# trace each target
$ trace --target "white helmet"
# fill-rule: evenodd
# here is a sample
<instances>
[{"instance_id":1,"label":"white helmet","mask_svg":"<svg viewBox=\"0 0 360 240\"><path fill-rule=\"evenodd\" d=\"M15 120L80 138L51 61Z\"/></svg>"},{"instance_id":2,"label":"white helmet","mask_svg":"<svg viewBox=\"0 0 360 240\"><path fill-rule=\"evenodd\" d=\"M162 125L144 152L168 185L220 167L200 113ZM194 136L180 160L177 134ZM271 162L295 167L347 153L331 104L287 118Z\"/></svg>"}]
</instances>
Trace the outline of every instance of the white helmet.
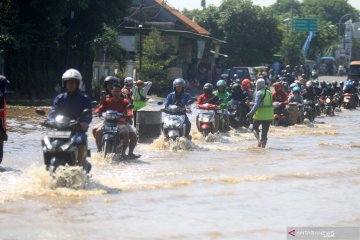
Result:
<instances>
[{"instance_id":1,"label":"white helmet","mask_svg":"<svg viewBox=\"0 0 360 240\"><path fill-rule=\"evenodd\" d=\"M133 84L133 78L131 77L126 77L124 80L124 85L127 86L131 86L129 85Z\"/></svg>"},{"instance_id":2,"label":"white helmet","mask_svg":"<svg viewBox=\"0 0 360 240\"><path fill-rule=\"evenodd\" d=\"M62 76L62 84L64 88L65 86L65 82L69 80L75 80L79 88L82 86L82 76L80 72L78 70L74 69L69 69L65 71L65 72Z\"/></svg>"}]
</instances>

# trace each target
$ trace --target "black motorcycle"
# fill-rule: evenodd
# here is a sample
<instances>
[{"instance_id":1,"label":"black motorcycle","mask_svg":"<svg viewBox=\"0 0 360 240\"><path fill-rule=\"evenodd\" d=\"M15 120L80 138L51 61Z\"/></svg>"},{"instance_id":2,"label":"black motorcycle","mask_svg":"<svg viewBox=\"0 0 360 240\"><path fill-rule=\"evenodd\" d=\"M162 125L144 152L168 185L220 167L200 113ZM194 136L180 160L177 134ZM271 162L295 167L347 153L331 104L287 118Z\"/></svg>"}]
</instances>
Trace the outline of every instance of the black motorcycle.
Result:
<instances>
[{"instance_id":1,"label":"black motorcycle","mask_svg":"<svg viewBox=\"0 0 360 240\"><path fill-rule=\"evenodd\" d=\"M103 112L101 116L104 118L104 122L102 132L102 147L103 157L111 153L120 154L123 152L123 148L124 140L121 136L121 128L126 128L126 123L129 116L126 114L118 112L114 110L108 110L105 112Z\"/></svg>"},{"instance_id":2,"label":"black motorcycle","mask_svg":"<svg viewBox=\"0 0 360 240\"><path fill-rule=\"evenodd\" d=\"M230 126L234 128L243 127L249 127L250 123L248 119L247 120L246 115L249 111L249 108L246 104L247 99L245 99L241 101L238 101L233 99L228 102L228 108L229 116Z\"/></svg>"},{"instance_id":3,"label":"black motorcycle","mask_svg":"<svg viewBox=\"0 0 360 240\"><path fill-rule=\"evenodd\" d=\"M60 114L55 116L54 120L46 120L43 124L47 129L46 133L41 143L42 143L44 162L48 171L53 175L58 167L67 165L72 166L78 166L77 158L78 152L78 147L76 143L76 134L80 132L84 132L80 129L80 118L84 116L92 113L92 109L85 109L82 113L79 119L75 120L70 119L70 118ZM83 167L86 172L89 173L91 169L91 164L86 160L84 160ZM36 109L36 113L43 116L45 115L45 111L41 109ZM90 150L87 150L87 156L90 157Z\"/></svg>"},{"instance_id":4,"label":"black motorcycle","mask_svg":"<svg viewBox=\"0 0 360 240\"><path fill-rule=\"evenodd\" d=\"M312 122L315 118L317 113L316 114L316 109L315 102L310 100L305 99L304 101L303 108L304 120L305 118Z\"/></svg>"}]
</instances>

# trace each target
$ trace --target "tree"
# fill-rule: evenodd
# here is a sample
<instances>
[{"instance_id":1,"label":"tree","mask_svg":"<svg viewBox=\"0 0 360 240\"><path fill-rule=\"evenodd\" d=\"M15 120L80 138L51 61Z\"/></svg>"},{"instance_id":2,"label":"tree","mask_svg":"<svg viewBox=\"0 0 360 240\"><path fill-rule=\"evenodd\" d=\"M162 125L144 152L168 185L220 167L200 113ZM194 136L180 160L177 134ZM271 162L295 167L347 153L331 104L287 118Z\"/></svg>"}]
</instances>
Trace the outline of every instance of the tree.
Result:
<instances>
[{"instance_id":1,"label":"tree","mask_svg":"<svg viewBox=\"0 0 360 240\"><path fill-rule=\"evenodd\" d=\"M156 31L149 32L151 33L144 39L143 48L143 54L142 71L143 79L153 82L153 91L160 94L163 90L167 90L169 86L169 82L167 80L167 76L166 69L176 57L168 54L168 47L161 38L160 32Z\"/></svg>"},{"instance_id":2,"label":"tree","mask_svg":"<svg viewBox=\"0 0 360 240\"><path fill-rule=\"evenodd\" d=\"M218 22L219 28L223 30L225 39L227 42L225 50L229 56L228 61L228 65L255 65L268 62L270 61L272 56L277 50L281 42L281 34L277 26L278 22L276 18L271 15L270 11L262 9L261 7L253 5L250 0L226 0L219 6L219 18Z\"/></svg>"},{"instance_id":3,"label":"tree","mask_svg":"<svg viewBox=\"0 0 360 240\"><path fill-rule=\"evenodd\" d=\"M201 6L202 8L206 8L206 0L201 0Z\"/></svg>"},{"instance_id":4,"label":"tree","mask_svg":"<svg viewBox=\"0 0 360 240\"><path fill-rule=\"evenodd\" d=\"M104 23L115 26L124 14L132 0L81 0L67 1L55 0L51 1L43 0L22 0L16 1L4 0L0 12L0 23L3 28L0 38L0 45L5 53L5 73L12 81L11 87L28 98L40 98L44 95L53 95L51 91L59 80L65 69L71 67L79 69L83 76L84 81L88 91L90 90L90 81L92 77L92 64L94 56L94 50L91 44L96 36L102 32Z\"/></svg>"}]
</instances>

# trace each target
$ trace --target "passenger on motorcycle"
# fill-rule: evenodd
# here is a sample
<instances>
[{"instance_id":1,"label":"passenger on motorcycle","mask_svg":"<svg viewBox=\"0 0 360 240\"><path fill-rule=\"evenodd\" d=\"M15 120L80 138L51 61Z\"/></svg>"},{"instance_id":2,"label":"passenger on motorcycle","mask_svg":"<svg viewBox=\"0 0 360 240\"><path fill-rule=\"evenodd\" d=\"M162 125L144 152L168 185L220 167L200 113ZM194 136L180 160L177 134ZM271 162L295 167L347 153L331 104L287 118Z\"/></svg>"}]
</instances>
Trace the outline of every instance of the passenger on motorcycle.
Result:
<instances>
[{"instance_id":1,"label":"passenger on motorcycle","mask_svg":"<svg viewBox=\"0 0 360 240\"><path fill-rule=\"evenodd\" d=\"M132 100L133 92L133 78L131 77L126 77L124 80L124 87L122 89L122 93L126 99L128 99L131 104L133 103L133 98Z\"/></svg>"},{"instance_id":2,"label":"passenger on motorcycle","mask_svg":"<svg viewBox=\"0 0 360 240\"><path fill-rule=\"evenodd\" d=\"M249 79L244 79L241 83L241 85L243 90L243 94L247 96L249 101L252 101L253 100L252 87L251 83Z\"/></svg>"},{"instance_id":3,"label":"passenger on motorcycle","mask_svg":"<svg viewBox=\"0 0 360 240\"><path fill-rule=\"evenodd\" d=\"M127 107L130 103L123 95L121 91L121 86L118 84L113 84L112 96L111 98L107 98L105 102L100 105L94 112L100 115L104 112L108 110L114 110L120 113L124 113L131 117L132 117L132 113L131 109L127 109ZM121 136L123 139L122 157L124 158L133 159L141 156L133 153L137 143L137 137L135 128L127 122L126 124L119 124L118 126L120 130ZM97 147L98 151L101 151L102 137L103 129L102 125L97 127L95 134L95 140ZM129 151L127 156L126 151L129 146ZM131 120L129 118L127 121Z\"/></svg>"},{"instance_id":4,"label":"passenger on motorcycle","mask_svg":"<svg viewBox=\"0 0 360 240\"><path fill-rule=\"evenodd\" d=\"M190 99L190 95L187 93L185 93L186 84L185 80L181 78L178 78L173 81L173 89L174 91L170 93L167 97L165 101L165 107L169 107L171 105L177 105L186 108L188 113L192 112L191 111L190 105L188 105L188 103ZM191 124L187 115L185 115L185 123L186 127L185 132L185 137L189 139L191 139L190 135L191 125Z\"/></svg>"},{"instance_id":5,"label":"passenger on motorcycle","mask_svg":"<svg viewBox=\"0 0 360 240\"><path fill-rule=\"evenodd\" d=\"M272 94L272 100L273 102L277 102L284 103L281 105L285 105L287 103L288 95L283 91L282 86L279 82L276 82L271 85L273 86L275 91Z\"/></svg>"},{"instance_id":6,"label":"passenger on motorcycle","mask_svg":"<svg viewBox=\"0 0 360 240\"><path fill-rule=\"evenodd\" d=\"M213 94L213 85L210 83L206 83L203 88L203 94L202 94L198 97L198 101L196 102L196 106L198 106L207 103L217 105L219 105L219 98L217 95ZM219 115L217 114L215 114L215 122L214 131L215 133L218 131L219 127ZM197 114L196 119L197 128L200 129L199 123L198 120L198 116Z\"/></svg>"},{"instance_id":7,"label":"passenger on motorcycle","mask_svg":"<svg viewBox=\"0 0 360 240\"><path fill-rule=\"evenodd\" d=\"M229 98L231 94L226 90L226 81L224 80L218 80L217 83L217 90L213 91L213 94L217 95L219 98L220 107L223 111L223 116L225 119L227 128L229 128L230 124L229 122L228 111L227 112L228 106L228 98Z\"/></svg>"},{"instance_id":8,"label":"passenger on motorcycle","mask_svg":"<svg viewBox=\"0 0 360 240\"><path fill-rule=\"evenodd\" d=\"M344 90L343 89L344 94L347 93L353 94L352 97L355 102L355 105L354 103L355 109L358 104L359 100L359 99L357 90L354 85L354 82L351 80L350 80L345 83Z\"/></svg>"},{"instance_id":9,"label":"passenger on motorcycle","mask_svg":"<svg viewBox=\"0 0 360 240\"><path fill-rule=\"evenodd\" d=\"M304 91L302 96L305 101L305 99L307 100L316 101L317 99L316 93L311 81L307 81L306 83L306 87Z\"/></svg>"},{"instance_id":10,"label":"passenger on motorcycle","mask_svg":"<svg viewBox=\"0 0 360 240\"><path fill-rule=\"evenodd\" d=\"M61 114L75 120L80 117L84 109L91 109L91 101L89 97L85 94L80 91L80 87L82 84L82 77L79 71L75 69L68 69L62 76L62 86L67 91L56 96L53 102L48 118L51 121L55 119L56 115ZM78 153L77 160L79 166L84 166L87 153L87 137L86 132L92 119L92 115L91 114L84 116L80 120L80 124L81 132L77 133L76 138L76 142L78 145Z\"/></svg>"},{"instance_id":11,"label":"passenger on motorcycle","mask_svg":"<svg viewBox=\"0 0 360 240\"><path fill-rule=\"evenodd\" d=\"M291 103L296 103L298 107L298 122L301 123L303 122L303 114L304 116L303 105L304 103L303 98L300 92L300 88L296 86L292 89L292 93L293 94L289 95L288 102Z\"/></svg>"}]
</instances>

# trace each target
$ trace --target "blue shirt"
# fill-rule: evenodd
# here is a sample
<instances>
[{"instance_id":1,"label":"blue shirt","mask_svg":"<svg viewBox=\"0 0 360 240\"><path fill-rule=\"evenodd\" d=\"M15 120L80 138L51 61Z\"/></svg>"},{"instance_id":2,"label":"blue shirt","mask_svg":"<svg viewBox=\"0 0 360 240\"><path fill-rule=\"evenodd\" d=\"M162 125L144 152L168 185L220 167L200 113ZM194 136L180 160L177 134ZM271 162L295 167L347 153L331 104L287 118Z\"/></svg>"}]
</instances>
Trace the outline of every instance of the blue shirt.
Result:
<instances>
[{"instance_id":1,"label":"blue shirt","mask_svg":"<svg viewBox=\"0 0 360 240\"><path fill-rule=\"evenodd\" d=\"M175 91L168 95L166 99L165 106L168 107L170 105L174 105L176 102L176 98ZM184 107L188 105L188 101L190 100L190 95L187 93L182 92L180 96L180 104Z\"/></svg>"},{"instance_id":2,"label":"blue shirt","mask_svg":"<svg viewBox=\"0 0 360 240\"><path fill-rule=\"evenodd\" d=\"M49 120L53 120L57 115L61 114L70 118L70 119L77 120L81 115L84 109L92 109L90 98L85 94L79 91L75 91L77 92L71 93L66 92L58 95L55 98L48 117ZM87 114L89 115L83 116L80 120L80 122L85 122L90 123L92 119L92 114Z\"/></svg>"}]
</instances>

